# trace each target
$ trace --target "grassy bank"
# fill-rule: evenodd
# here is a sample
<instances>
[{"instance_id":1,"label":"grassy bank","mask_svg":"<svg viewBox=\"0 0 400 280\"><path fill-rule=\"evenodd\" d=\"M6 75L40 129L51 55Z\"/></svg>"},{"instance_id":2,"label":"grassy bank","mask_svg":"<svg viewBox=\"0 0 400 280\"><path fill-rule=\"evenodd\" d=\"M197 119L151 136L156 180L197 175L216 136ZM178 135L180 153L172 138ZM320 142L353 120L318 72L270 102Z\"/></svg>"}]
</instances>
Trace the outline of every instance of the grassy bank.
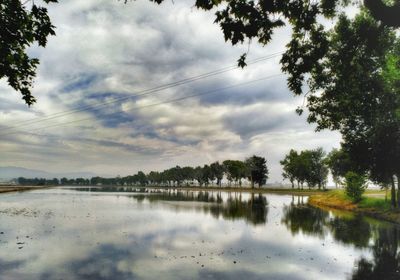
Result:
<instances>
[{"instance_id":1,"label":"grassy bank","mask_svg":"<svg viewBox=\"0 0 400 280\"><path fill-rule=\"evenodd\" d=\"M309 204L320 207L325 207L338 209L347 210L371 216L380 219L400 224L400 210L396 209L391 209L390 202L390 196L385 200L385 193L381 191L373 191L367 192L363 195L362 200L358 203L353 203L349 197L345 194L343 190L332 190L325 193L315 194L309 197Z\"/></svg>"}]
</instances>

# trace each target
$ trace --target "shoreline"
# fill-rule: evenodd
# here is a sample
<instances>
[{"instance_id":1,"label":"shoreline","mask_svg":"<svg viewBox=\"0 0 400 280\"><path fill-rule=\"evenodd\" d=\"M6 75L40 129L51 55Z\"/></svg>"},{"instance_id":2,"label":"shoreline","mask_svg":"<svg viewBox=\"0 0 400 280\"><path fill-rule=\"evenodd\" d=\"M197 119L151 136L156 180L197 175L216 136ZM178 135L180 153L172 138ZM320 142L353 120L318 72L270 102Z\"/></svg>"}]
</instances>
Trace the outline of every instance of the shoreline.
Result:
<instances>
[{"instance_id":1,"label":"shoreline","mask_svg":"<svg viewBox=\"0 0 400 280\"><path fill-rule=\"evenodd\" d=\"M242 187L223 187L211 186L207 187L191 186L180 186L182 187L174 186L130 186L102 185L94 186L90 185L84 186L75 186L64 186L67 187L83 187L90 188L88 187L99 188L111 188L113 187L126 188L165 190L171 190L194 191L214 191L235 192L260 193L270 193L296 195L302 195L306 196L323 193L327 191L327 190L291 189L293 188L268 187L261 188L255 187L256 188Z\"/></svg>"},{"instance_id":2,"label":"shoreline","mask_svg":"<svg viewBox=\"0 0 400 280\"><path fill-rule=\"evenodd\" d=\"M190 186L184 186L180 187L176 186L171 187L167 186L130 186L108 185L58 185L36 186L25 186L5 185L0 187L0 193L24 191L39 189L63 187L90 188L88 187L99 188L104 188L117 187L121 188L125 187L138 188L152 189L169 190L196 191L215 191L236 192L259 193L272 193L279 194L300 195L307 196L324 193L330 190L298 189L274 187L255 188L241 187L222 187L212 186L208 187Z\"/></svg>"},{"instance_id":3,"label":"shoreline","mask_svg":"<svg viewBox=\"0 0 400 280\"><path fill-rule=\"evenodd\" d=\"M3 193L21 192L33 190L49 188L50 188L55 186L16 186L8 185L10 186L4 185L6 186L0 186L0 194Z\"/></svg>"},{"instance_id":4,"label":"shoreline","mask_svg":"<svg viewBox=\"0 0 400 280\"><path fill-rule=\"evenodd\" d=\"M148 186L94 186L59 186L55 185L41 186L25 186L5 185L0 187L0 195L3 193L22 192L41 189L64 187L91 187L95 188L126 187L165 190L196 191L218 191L229 192L273 194L309 196L308 204L312 206L328 210L342 210L364 215L377 219L379 219L400 225L400 209L390 210L384 210L372 207L361 207L340 195L336 189L317 190L284 188L273 187L267 188L226 187L218 187L214 186L210 187L186 186L188 187ZM373 195L373 192L369 193L368 191L363 195L366 197Z\"/></svg>"},{"instance_id":5,"label":"shoreline","mask_svg":"<svg viewBox=\"0 0 400 280\"><path fill-rule=\"evenodd\" d=\"M330 209L343 210L352 212L356 214L359 214L382 220L400 225L400 209L391 209L387 210L381 209L374 207L360 207L359 203L354 203L349 200L342 197L331 191L323 194L315 194L310 196L308 201L309 205L320 208L325 209Z\"/></svg>"},{"instance_id":6,"label":"shoreline","mask_svg":"<svg viewBox=\"0 0 400 280\"><path fill-rule=\"evenodd\" d=\"M285 194L302 195L306 195L319 194L326 191L320 190L303 190L299 189L277 188L255 188L233 187L214 187L216 186L210 187L160 187L152 186L145 188L164 189L171 189L191 191L214 191L237 192L260 193L270 193Z\"/></svg>"}]
</instances>

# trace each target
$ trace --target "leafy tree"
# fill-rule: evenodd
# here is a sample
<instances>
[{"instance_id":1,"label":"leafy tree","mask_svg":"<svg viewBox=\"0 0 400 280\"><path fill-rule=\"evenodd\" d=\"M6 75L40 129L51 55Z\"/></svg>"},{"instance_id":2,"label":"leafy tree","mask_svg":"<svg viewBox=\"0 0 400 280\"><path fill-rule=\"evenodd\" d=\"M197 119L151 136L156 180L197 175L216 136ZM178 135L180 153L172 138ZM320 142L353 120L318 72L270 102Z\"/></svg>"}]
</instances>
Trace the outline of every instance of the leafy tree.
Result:
<instances>
[{"instance_id":1,"label":"leafy tree","mask_svg":"<svg viewBox=\"0 0 400 280\"><path fill-rule=\"evenodd\" d=\"M220 188L221 186L221 185L224 173L225 170L223 165L221 165L218 161L213 163L210 165L212 176L217 179L217 184Z\"/></svg>"},{"instance_id":2,"label":"leafy tree","mask_svg":"<svg viewBox=\"0 0 400 280\"><path fill-rule=\"evenodd\" d=\"M365 190L367 186L366 184L366 180L365 176L356 173L351 171L348 171L345 177L345 191L348 197L349 196L353 201L354 202L359 202L361 199L362 195Z\"/></svg>"},{"instance_id":3,"label":"leafy tree","mask_svg":"<svg viewBox=\"0 0 400 280\"><path fill-rule=\"evenodd\" d=\"M54 28L47 13L46 7L39 6L33 1L9 0L1 1L0 8L0 78L7 78L9 85L21 93L24 100L28 105L32 105L36 101L31 92L31 88L35 74L36 68L39 63L38 58L30 58L27 53L27 49L32 45L37 44L42 47L46 46L48 35L55 35ZM42 0L47 4L51 2L55 3L58 0Z\"/></svg>"},{"instance_id":4,"label":"leafy tree","mask_svg":"<svg viewBox=\"0 0 400 280\"><path fill-rule=\"evenodd\" d=\"M155 171L151 171L147 176L148 179L150 184L155 185L157 185L161 183L161 177L159 172Z\"/></svg>"},{"instance_id":5,"label":"leafy tree","mask_svg":"<svg viewBox=\"0 0 400 280\"><path fill-rule=\"evenodd\" d=\"M199 166L194 169L194 178L197 180L200 187L202 186L204 182L203 169L203 168Z\"/></svg>"},{"instance_id":6,"label":"leafy tree","mask_svg":"<svg viewBox=\"0 0 400 280\"><path fill-rule=\"evenodd\" d=\"M268 178L268 174L269 172L266 164L267 162L265 158L264 157L260 157L253 155L253 156L247 159L246 159L245 163L247 168L247 176L248 178L251 182L251 187L254 188L254 183L257 183L260 187L264 184L265 184Z\"/></svg>"},{"instance_id":7,"label":"leafy tree","mask_svg":"<svg viewBox=\"0 0 400 280\"><path fill-rule=\"evenodd\" d=\"M280 163L283 167L283 178L289 178L292 184L292 189L294 186L294 181L297 181L298 188L302 188L305 181L310 189L312 187L318 186L318 188L325 187L328 173L328 169L325 163L325 154L322 148L319 148L314 150L304 150L299 153L295 150L291 150Z\"/></svg>"},{"instance_id":8,"label":"leafy tree","mask_svg":"<svg viewBox=\"0 0 400 280\"><path fill-rule=\"evenodd\" d=\"M325 188L328 174L328 169L325 163L324 156L325 158L325 153L322 148L319 148L314 150L307 150L302 152L300 156L304 157L307 168L307 175L306 180L309 187L314 187L316 184L318 187L318 189Z\"/></svg>"},{"instance_id":9,"label":"leafy tree","mask_svg":"<svg viewBox=\"0 0 400 280\"><path fill-rule=\"evenodd\" d=\"M195 180L194 172L194 168L192 167L186 166L188 167L183 167L181 171L182 172L182 176L184 179L184 180L188 181L193 182L193 180Z\"/></svg>"},{"instance_id":10,"label":"leafy tree","mask_svg":"<svg viewBox=\"0 0 400 280\"><path fill-rule=\"evenodd\" d=\"M147 184L147 176L143 173L145 172L139 171L138 172L136 175L136 182L137 182L142 186L148 185Z\"/></svg>"},{"instance_id":11,"label":"leafy tree","mask_svg":"<svg viewBox=\"0 0 400 280\"><path fill-rule=\"evenodd\" d=\"M294 181L298 179L298 175L296 161L297 160L299 156L296 150L291 149L289 153L289 154L286 155L284 159L280 161L281 166L282 164L283 171L282 175L284 179L289 179L290 183L291 181L292 188L294 188Z\"/></svg>"},{"instance_id":12,"label":"leafy tree","mask_svg":"<svg viewBox=\"0 0 400 280\"><path fill-rule=\"evenodd\" d=\"M330 47L324 59L313 73L310 82L312 95L308 97L309 122L317 123L318 130L327 128L340 131L343 139L342 147L354 164L358 173L368 172L372 180L384 184L394 180L394 176L399 177L400 144L400 119L399 115L400 103L399 87L400 67L398 60L400 53L400 41L396 36L392 29L383 26L364 11L357 15L353 21L341 15L333 32L329 35Z\"/></svg>"},{"instance_id":13,"label":"leafy tree","mask_svg":"<svg viewBox=\"0 0 400 280\"><path fill-rule=\"evenodd\" d=\"M325 161L332 174L333 180L335 183L336 187L342 184L342 180L347 172L352 170L351 169L351 162L348 154L343 150L333 149L327 156Z\"/></svg>"},{"instance_id":14,"label":"leafy tree","mask_svg":"<svg viewBox=\"0 0 400 280\"><path fill-rule=\"evenodd\" d=\"M237 185L238 182L240 187L241 185L241 180L242 178L246 178L247 170L246 164L242 161L236 160L225 160L223 163L224 166L226 171L228 180L230 181L234 180Z\"/></svg>"},{"instance_id":15,"label":"leafy tree","mask_svg":"<svg viewBox=\"0 0 400 280\"><path fill-rule=\"evenodd\" d=\"M209 184L209 183L213 181L214 179L214 177L210 166L206 164L206 165L203 166L202 171L202 180L206 186L207 188Z\"/></svg>"}]
</instances>

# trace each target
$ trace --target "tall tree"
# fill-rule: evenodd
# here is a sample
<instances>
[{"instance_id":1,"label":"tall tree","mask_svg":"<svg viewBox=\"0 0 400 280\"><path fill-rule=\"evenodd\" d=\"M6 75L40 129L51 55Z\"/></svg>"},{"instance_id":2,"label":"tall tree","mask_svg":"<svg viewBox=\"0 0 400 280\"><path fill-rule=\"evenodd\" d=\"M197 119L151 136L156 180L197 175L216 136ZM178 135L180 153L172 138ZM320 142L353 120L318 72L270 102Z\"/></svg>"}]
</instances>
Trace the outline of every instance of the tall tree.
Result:
<instances>
[{"instance_id":1,"label":"tall tree","mask_svg":"<svg viewBox=\"0 0 400 280\"><path fill-rule=\"evenodd\" d=\"M339 149L333 149L327 156L325 161L327 165L330 170L336 187L338 187L338 185L342 185L342 181L346 174L348 172L352 170L351 163L349 156L343 149L337 150Z\"/></svg>"},{"instance_id":2,"label":"tall tree","mask_svg":"<svg viewBox=\"0 0 400 280\"><path fill-rule=\"evenodd\" d=\"M298 178L298 169L296 163L297 160L299 156L296 150L291 149L289 153L289 154L286 155L284 159L280 161L281 166L282 164L283 171L282 175L284 179L288 179L291 183L293 189L294 187L294 183Z\"/></svg>"},{"instance_id":3,"label":"tall tree","mask_svg":"<svg viewBox=\"0 0 400 280\"><path fill-rule=\"evenodd\" d=\"M224 173L224 166L219 163L218 160L210 165L211 171L212 174L214 178L216 178L218 186L221 187L221 185Z\"/></svg>"},{"instance_id":4,"label":"tall tree","mask_svg":"<svg viewBox=\"0 0 400 280\"><path fill-rule=\"evenodd\" d=\"M329 38L330 48L325 58L315 70L310 79L311 94L308 98L308 106L309 112L308 121L318 125L318 130L327 128L340 131L343 139L342 147L349 155L352 162L356 163L358 173L369 172L372 180L385 184L389 181L393 182L395 176L399 177L400 145L400 101L399 88L400 66L398 62L400 41L396 36L392 29L383 26L364 11L351 20L342 15Z\"/></svg>"},{"instance_id":5,"label":"tall tree","mask_svg":"<svg viewBox=\"0 0 400 280\"><path fill-rule=\"evenodd\" d=\"M248 178L251 182L251 187L254 188L254 183L257 183L260 187L267 182L269 172L267 166L267 162L265 158L263 157L259 157L254 155L251 157L246 159L245 163L247 168L247 176Z\"/></svg>"}]
</instances>

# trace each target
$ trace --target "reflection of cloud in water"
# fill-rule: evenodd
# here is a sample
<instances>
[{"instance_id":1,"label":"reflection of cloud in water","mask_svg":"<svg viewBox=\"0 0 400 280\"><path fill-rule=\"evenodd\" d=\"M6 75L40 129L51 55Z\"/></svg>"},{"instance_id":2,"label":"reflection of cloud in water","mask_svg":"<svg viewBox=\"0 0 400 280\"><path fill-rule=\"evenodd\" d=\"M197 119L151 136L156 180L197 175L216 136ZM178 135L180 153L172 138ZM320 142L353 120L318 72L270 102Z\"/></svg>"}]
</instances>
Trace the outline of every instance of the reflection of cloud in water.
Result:
<instances>
[{"instance_id":1,"label":"reflection of cloud in water","mask_svg":"<svg viewBox=\"0 0 400 280\"><path fill-rule=\"evenodd\" d=\"M382 267L390 269L394 266L381 266L378 260L383 259L388 263L393 259L390 254L383 253L363 241L357 245L357 241L348 237L346 228L357 227L364 231L364 222L348 222L340 216L326 213L315 215L304 205L296 206L297 197L291 206L291 196L283 196L212 192L187 192L171 194L157 194L80 192L69 190L43 190L6 198L0 197L3 208L20 203L28 209L52 209L54 215L47 219L16 216L0 215L0 225L6 234L0 237L0 261L0 271L10 279L40 279L191 279L201 279L209 277L213 279L344 279L348 273L357 274L351 266L365 256L370 275L375 275L373 270L382 271ZM32 236L20 251L16 248L15 237ZM304 215L317 221L299 221L302 211ZM368 224L373 232L372 236L377 236L372 229L381 227ZM382 239L379 244L393 244L384 240L391 238ZM384 259L379 255L389 255Z\"/></svg>"}]
</instances>

